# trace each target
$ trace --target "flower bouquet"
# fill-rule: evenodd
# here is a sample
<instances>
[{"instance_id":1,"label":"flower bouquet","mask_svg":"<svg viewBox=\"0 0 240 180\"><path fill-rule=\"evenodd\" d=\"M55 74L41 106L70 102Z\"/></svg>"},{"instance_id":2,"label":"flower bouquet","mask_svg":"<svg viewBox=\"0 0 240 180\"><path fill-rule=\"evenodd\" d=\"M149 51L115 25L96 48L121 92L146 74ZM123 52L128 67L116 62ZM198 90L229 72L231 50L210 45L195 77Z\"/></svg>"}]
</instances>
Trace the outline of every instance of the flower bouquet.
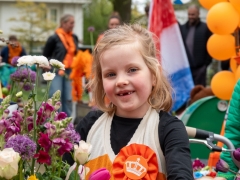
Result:
<instances>
[{"instance_id":1,"label":"flower bouquet","mask_svg":"<svg viewBox=\"0 0 240 180\"><path fill-rule=\"evenodd\" d=\"M205 166L205 165L202 161L197 158L197 159L194 160L192 165L193 169L194 177L195 179L199 179L205 177L210 177L214 178L216 176L216 172L208 166Z\"/></svg>"},{"instance_id":2,"label":"flower bouquet","mask_svg":"<svg viewBox=\"0 0 240 180\"><path fill-rule=\"evenodd\" d=\"M84 166L88 159L88 157L92 146L80 140L80 136L74 129L72 122L72 118L67 116L66 112L60 112L61 103L60 101L61 91L56 91L50 99L48 96L49 88L52 80L55 76L55 69L65 70L64 65L60 62L53 59L49 61L43 56L22 56L17 61L17 71L11 75L11 90L8 96L2 99L0 106L0 180L10 179L15 180L59 180L66 179L83 180L87 171ZM45 81L47 81L47 88L44 96L39 97L38 92L39 83L38 80L40 68L52 65L53 72L46 72L42 74ZM91 175L92 180L97 177L104 175L105 179L108 180L111 176L103 168ZM75 161L75 163L72 167L62 160L65 153L70 153ZM13 102L17 103L21 102L21 106L14 110L10 108ZM28 68L33 65L36 65L36 73ZM30 92L27 99L23 99L24 95L27 91Z\"/></svg>"}]
</instances>

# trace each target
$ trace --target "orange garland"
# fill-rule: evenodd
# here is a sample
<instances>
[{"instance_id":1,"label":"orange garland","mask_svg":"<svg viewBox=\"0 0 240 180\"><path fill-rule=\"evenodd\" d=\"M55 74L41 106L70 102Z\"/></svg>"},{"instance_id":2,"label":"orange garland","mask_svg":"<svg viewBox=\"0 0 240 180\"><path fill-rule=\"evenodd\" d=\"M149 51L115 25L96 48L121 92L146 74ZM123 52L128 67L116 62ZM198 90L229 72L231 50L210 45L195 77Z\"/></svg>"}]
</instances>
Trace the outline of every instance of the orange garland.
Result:
<instances>
[{"instance_id":1,"label":"orange garland","mask_svg":"<svg viewBox=\"0 0 240 180\"><path fill-rule=\"evenodd\" d=\"M92 56L89 50L83 51L79 50L73 61L72 66L71 64L72 71L70 75L70 79L72 80L72 95L73 101L80 101L82 98L83 89L82 86L82 77L84 76L88 79L90 76L91 72L92 60Z\"/></svg>"}]
</instances>

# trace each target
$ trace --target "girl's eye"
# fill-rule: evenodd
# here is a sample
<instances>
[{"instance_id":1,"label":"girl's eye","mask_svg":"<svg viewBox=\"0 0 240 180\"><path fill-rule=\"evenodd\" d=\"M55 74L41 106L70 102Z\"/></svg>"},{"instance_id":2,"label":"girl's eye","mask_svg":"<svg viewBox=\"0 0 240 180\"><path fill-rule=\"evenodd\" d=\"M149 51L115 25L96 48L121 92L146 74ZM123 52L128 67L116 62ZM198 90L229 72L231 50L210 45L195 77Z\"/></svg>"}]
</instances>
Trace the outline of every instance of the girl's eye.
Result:
<instances>
[{"instance_id":1,"label":"girl's eye","mask_svg":"<svg viewBox=\"0 0 240 180\"><path fill-rule=\"evenodd\" d=\"M106 77L111 77L115 76L115 73L110 73L106 74Z\"/></svg>"},{"instance_id":2,"label":"girl's eye","mask_svg":"<svg viewBox=\"0 0 240 180\"><path fill-rule=\"evenodd\" d=\"M138 70L137 68L131 68L130 67L129 72L134 72Z\"/></svg>"}]
</instances>

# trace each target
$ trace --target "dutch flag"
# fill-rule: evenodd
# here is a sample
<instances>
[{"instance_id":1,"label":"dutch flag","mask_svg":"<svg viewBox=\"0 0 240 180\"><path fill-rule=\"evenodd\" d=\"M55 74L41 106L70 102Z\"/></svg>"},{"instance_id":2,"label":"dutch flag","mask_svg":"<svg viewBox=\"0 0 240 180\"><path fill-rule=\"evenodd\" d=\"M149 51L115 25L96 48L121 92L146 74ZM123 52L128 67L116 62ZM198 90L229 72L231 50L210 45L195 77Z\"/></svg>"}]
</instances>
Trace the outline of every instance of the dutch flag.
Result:
<instances>
[{"instance_id":1,"label":"dutch flag","mask_svg":"<svg viewBox=\"0 0 240 180\"><path fill-rule=\"evenodd\" d=\"M185 4L190 2L192 0L172 0L173 4Z\"/></svg>"},{"instance_id":2,"label":"dutch flag","mask_svg":"<svg viewBox=\"0 0 240 180\"><path fill-rule=\"evenodd\" d=\"M161 63L164 69L170 77L171 82L174 89L174 103L172 111L176 111L183 105L187 102L190 96L190 92L194 85L192 78L190 69L187 57L181 35L178 23L175 16L173 6L171 0L152 0L151 4L149 16L149 22L148 29L152 32L158 36L160 45L161 59Z\"/></svg>"}]
</instances>

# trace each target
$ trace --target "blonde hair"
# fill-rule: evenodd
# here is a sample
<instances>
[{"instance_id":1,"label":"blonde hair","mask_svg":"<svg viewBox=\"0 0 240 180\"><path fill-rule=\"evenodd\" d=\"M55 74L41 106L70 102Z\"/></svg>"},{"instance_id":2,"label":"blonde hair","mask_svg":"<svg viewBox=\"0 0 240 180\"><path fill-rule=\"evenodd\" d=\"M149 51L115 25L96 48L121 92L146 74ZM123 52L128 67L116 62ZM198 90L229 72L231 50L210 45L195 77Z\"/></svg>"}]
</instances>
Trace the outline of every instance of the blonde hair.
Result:
<instances>
[{"instance_id":1,"label":"blonde hair","mask_svg":"<svg viewBox=\"0 0 240 180\"><path fill-rule=\"evenodd\" d=\"M154 109L159 110L169 111L172 106L172 88L167 78L164 76L162 67L159 62L157 58L157 53L153 34L144 28L137 24L129 25L123 25L105 32L103 38L99 41L94 50L93 55L92 77L89 83L89 87L90 87L93 94L93 98L95 103L99 109L110 114L114 113L116 107L111 102L109 106L106 106L104 100L105 94L103 86L102 73L100 62L103 53L107 50L116 45L123 45L136 43L139 44L137 47L151 73L155 76L156 82L152 89L152 91L148 98L148 102Z\"/></svg>"}]
</instances>

